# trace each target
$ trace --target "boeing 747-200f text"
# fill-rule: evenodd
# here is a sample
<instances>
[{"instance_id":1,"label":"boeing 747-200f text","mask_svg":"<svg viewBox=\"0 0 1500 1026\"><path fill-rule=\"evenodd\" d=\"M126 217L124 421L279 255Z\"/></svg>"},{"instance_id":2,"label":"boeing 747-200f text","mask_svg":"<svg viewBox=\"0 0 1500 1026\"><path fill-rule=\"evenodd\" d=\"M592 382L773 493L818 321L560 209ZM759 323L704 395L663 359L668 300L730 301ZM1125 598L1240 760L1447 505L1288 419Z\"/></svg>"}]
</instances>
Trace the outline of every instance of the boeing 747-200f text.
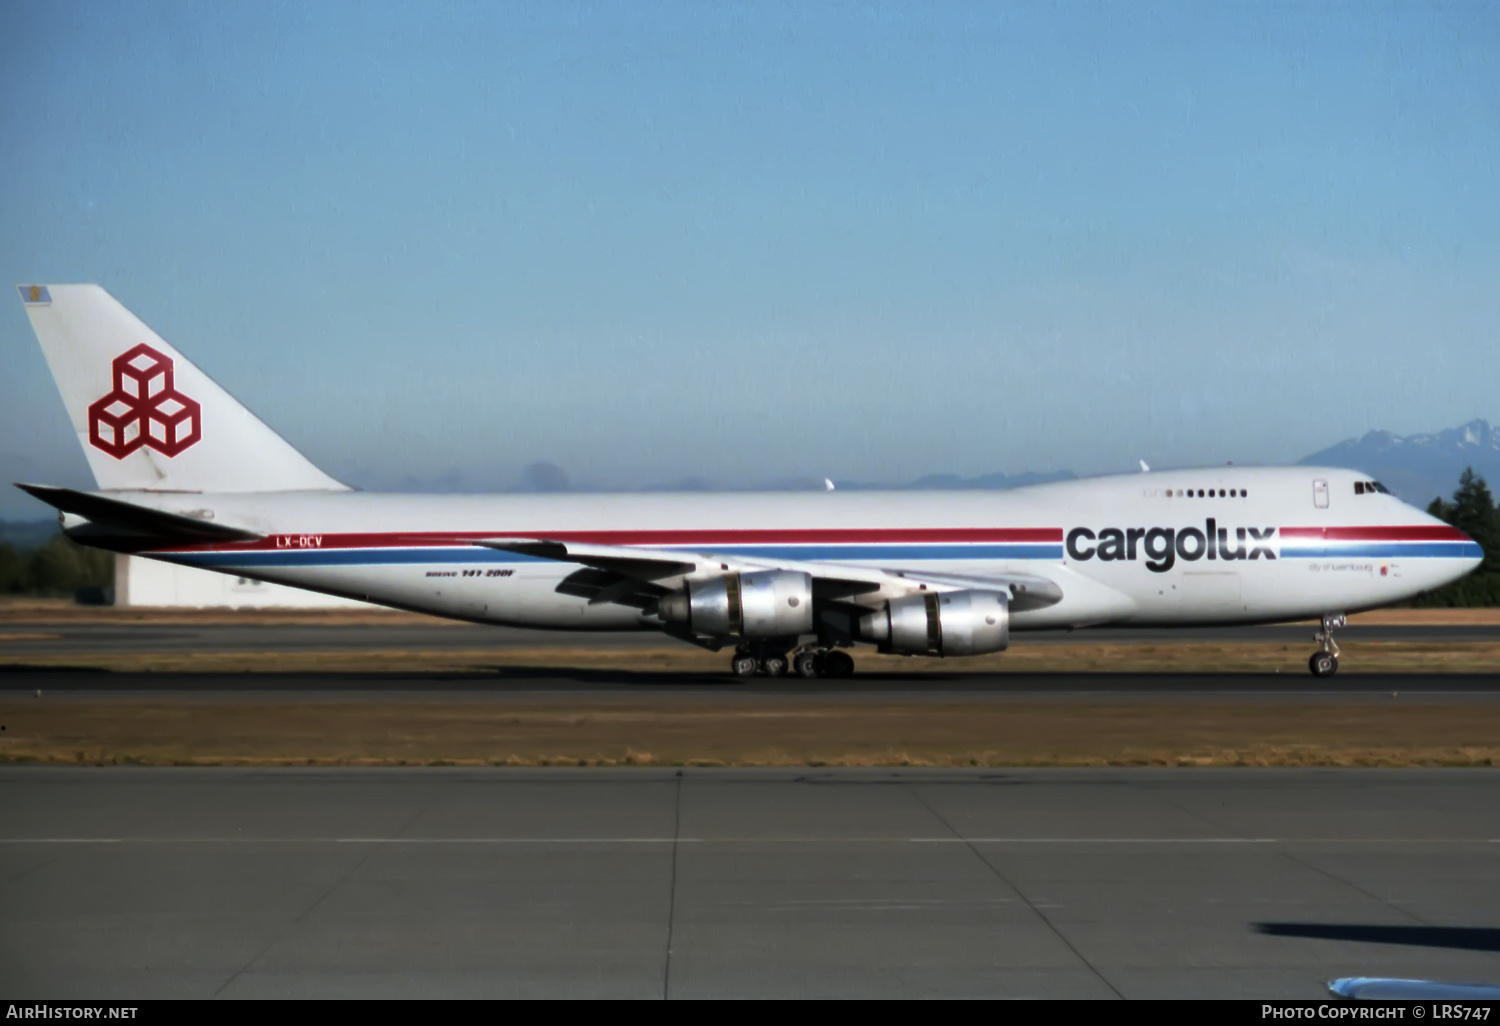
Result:
<instances>
[{"instance_id":1,"label":"boeing 747-200f text","mask_svg":"<svg viewBox=\"0 0 1500 1026\"><path fill-rule=\"evenodd\" d=\"M354 491L323 473L97 285L25 285L20 294L99 487L93 492L26 483L19 487L57 508L70 538L106 549L467 621L574 631L656 631L714 650L732 648L734 674L847 675L855 666L847 650L858 642L899 654L946 657L1001 652L1014 631L1097 626L1244 624L1321 618L1320 645L1308 664L1319 677L1336 672L1338 651L1331 634L1349 612L1397 603L1456 579L1478 566L1482 550L1465 534L1401 502L1360 472L1308 467L1221 467L1097 478L993 492L842 492L739 494L392 495Z\"/></svg>"}]
</instances>

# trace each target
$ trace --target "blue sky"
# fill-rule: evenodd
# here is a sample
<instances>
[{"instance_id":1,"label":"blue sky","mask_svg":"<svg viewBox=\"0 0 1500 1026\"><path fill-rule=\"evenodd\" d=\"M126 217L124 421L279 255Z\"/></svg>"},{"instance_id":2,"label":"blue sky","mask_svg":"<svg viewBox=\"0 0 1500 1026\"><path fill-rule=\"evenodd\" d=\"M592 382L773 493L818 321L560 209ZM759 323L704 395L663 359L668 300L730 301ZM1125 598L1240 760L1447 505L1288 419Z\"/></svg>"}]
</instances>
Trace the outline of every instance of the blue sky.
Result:
<instances>
[{"instance_id":1,"label":"blue sky","mask_svg":"<svg viewBox=\"0 0 1500 1026\"><path fill-rule=\"evenodd\" d=\"M549 459L585 485L634 487L692 476L737 485L801 476L901 482L928 473L1071 469L1083 473L1197 463L1290 461L1372 427L1412 433L1500 415L1500 9L1491 4L650 4L228 4L10 2L0 46L0 269L9 281L98 281L330 472L372 487L457 479L470 488L513 486L528 462ZM18 302L0 307L0 475L82 484L89 478ZM20 493L0 498L0 517L42 514Z\"/></svg>"}]
</instances>

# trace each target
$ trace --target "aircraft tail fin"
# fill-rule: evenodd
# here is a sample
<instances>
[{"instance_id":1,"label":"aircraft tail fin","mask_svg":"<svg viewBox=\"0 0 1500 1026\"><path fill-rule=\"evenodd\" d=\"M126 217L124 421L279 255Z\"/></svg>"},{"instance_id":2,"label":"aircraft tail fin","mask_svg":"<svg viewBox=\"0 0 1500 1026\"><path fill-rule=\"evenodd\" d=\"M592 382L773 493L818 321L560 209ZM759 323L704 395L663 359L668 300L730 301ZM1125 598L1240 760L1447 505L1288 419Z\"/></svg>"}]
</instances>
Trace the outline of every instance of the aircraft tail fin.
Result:
<instances>
[{"instance_id":1,"label":"aircraft tail fin","mask_svg":"<svg viewBox=\"0 0 1500 1026\"><path fill-rule=\"evenodd\" d=\"M326 475L98 285L20 285L21 298L100 490L159 490L209 492L347 490L347 486Z\"/></svg>"}]
</instances>

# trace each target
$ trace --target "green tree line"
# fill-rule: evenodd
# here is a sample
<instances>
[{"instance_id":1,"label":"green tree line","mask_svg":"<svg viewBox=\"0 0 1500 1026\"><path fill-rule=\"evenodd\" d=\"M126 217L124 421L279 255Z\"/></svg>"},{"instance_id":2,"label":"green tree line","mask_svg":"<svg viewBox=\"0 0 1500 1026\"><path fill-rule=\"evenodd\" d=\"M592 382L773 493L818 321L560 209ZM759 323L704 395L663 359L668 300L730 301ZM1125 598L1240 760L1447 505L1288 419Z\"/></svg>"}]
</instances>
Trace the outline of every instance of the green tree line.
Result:
<instances>
[{"instance_id":1,"label":"green tree line","mask_svg":"<svg viewBox=\"0 0 1500 1026\"><path fill-rule=\"evenodd\" d=\"M1441 607L1500 606L1500 511L1485 480L1468 467L1463 474L1451 501L1435 498L1428 508L1428 513L1461 530L1481 546L1484 556L1482 563L1475 571L1464 578L1437 590L1418 597L1412 604L1416 606Z\"/></svg>"},{"instance_id":2,"label":"green tree line","mask_svg":"<svg viewBox=\"0 0 1500 1026\"><path fill-rule=\"evenodd\" d=\"M0 594L71 595L81 588L108 588L114 585L114 553L79 545L60 533L39 547L29 550L19 550L9 544L0 544Z\"/></svg>"}]
</instances>

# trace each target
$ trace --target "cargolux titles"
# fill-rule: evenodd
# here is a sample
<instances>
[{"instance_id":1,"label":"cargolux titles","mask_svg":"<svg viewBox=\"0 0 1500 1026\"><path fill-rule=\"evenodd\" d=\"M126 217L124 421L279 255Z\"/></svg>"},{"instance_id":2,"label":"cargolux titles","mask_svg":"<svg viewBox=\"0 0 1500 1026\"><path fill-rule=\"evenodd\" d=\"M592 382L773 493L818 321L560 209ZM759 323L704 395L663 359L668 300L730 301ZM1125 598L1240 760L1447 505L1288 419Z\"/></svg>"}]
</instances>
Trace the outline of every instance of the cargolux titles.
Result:
<instances>
[{"instance_id":1,"label":"cargolux titles","mask_svg":"<svg viewBox=\"0 0 1500 1026\"><path fill-rule=\"evenodd\" d=\"M1216 519L1208 517L1204 527L1169 528L1159 527L1103 528L1097 532L1087 527L1075 527L1066 534L1066 553L1074 560L1133 561L1144 558L1147 569L1157 573L1164 573L1172 569L1178 559L1186 561L1213 560L1277 559L1277 554L1272 545L1277 528L1218 528Z\"/></svg>"}]
</instances>

